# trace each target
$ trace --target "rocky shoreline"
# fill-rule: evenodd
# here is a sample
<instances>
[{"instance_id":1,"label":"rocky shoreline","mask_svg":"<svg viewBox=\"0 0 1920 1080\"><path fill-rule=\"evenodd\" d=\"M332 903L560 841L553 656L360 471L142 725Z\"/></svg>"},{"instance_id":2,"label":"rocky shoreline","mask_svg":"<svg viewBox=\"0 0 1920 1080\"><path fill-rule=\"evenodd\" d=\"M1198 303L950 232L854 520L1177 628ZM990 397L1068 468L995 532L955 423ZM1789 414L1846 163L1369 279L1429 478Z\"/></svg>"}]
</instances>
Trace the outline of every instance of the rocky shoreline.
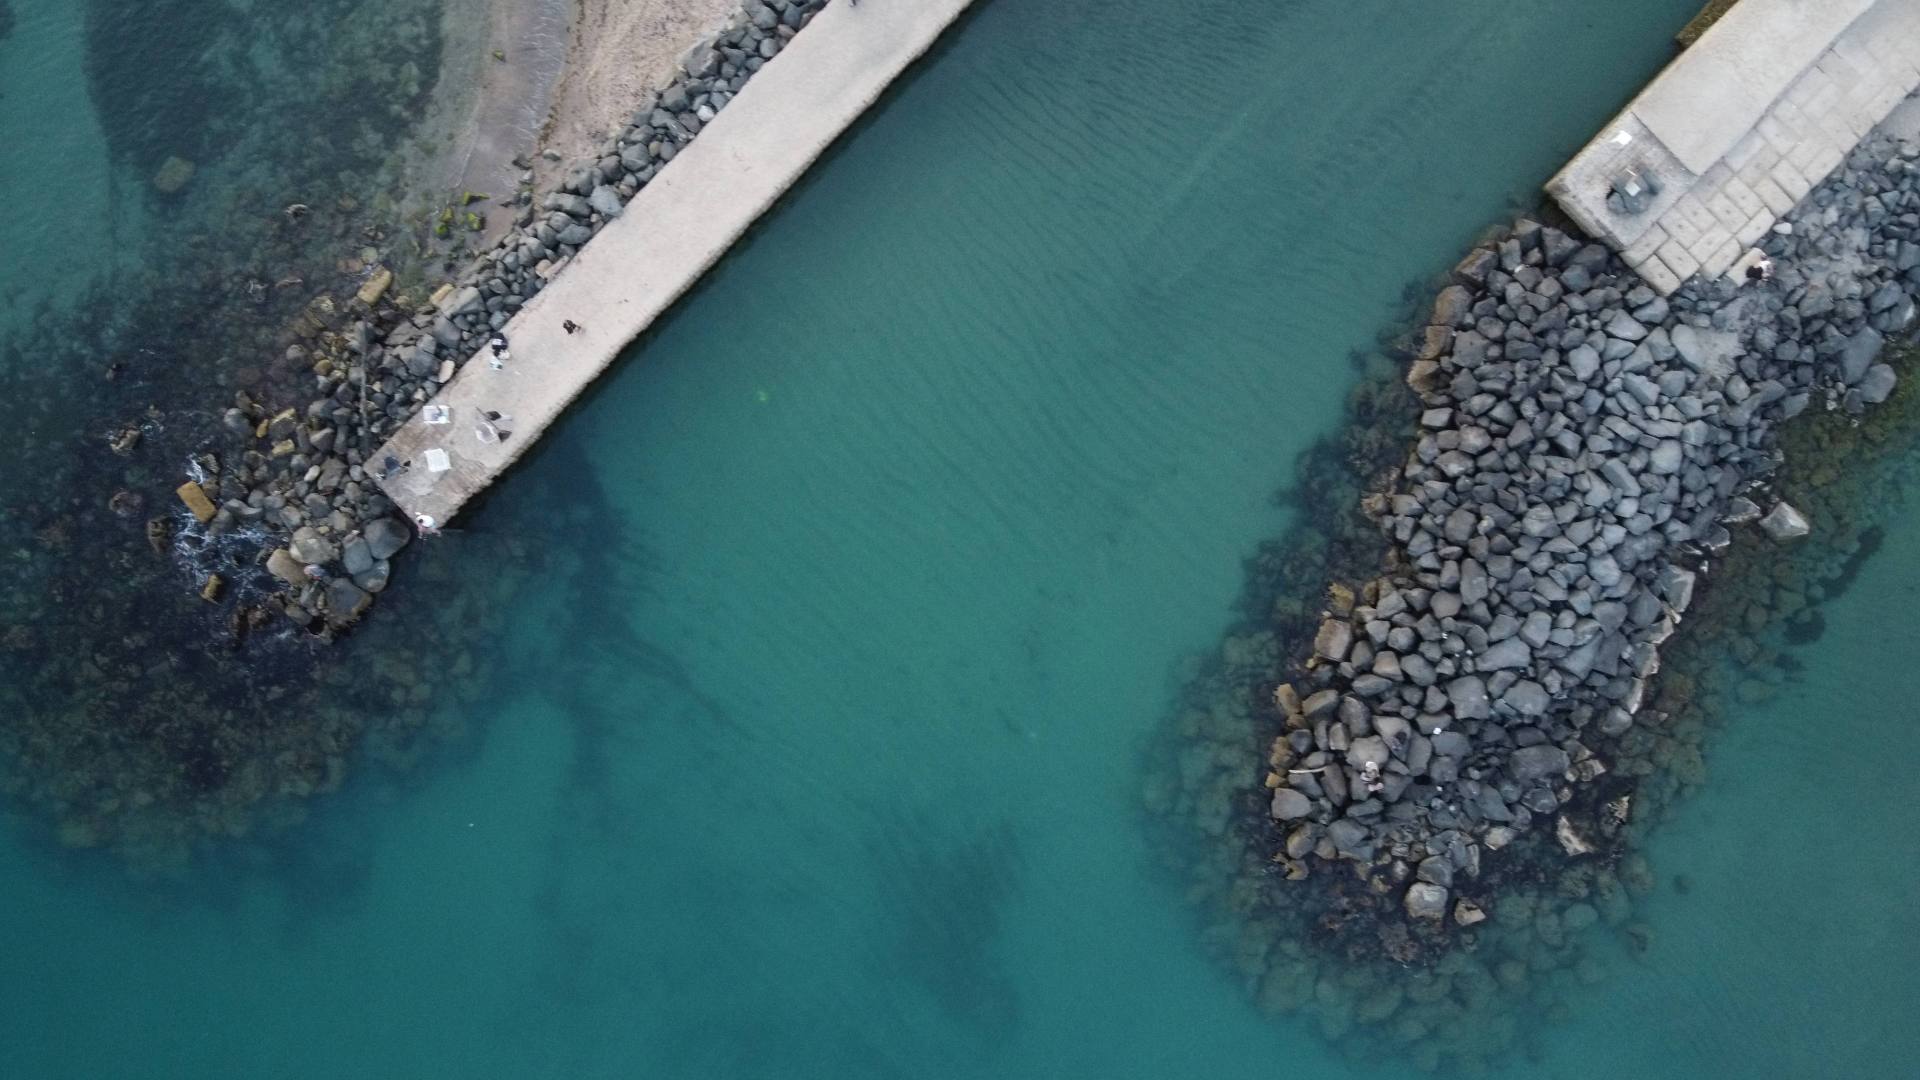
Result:
<instances>
[{"instance_id":1,"label":"rocky shoreline","mask_svg":"<svg viewBox=\"0 0 1920 1080\"><path fill-rule=\"evenodd\" d=\"M1920 281L1920 148L1874 134L1762 244L1779 269L1766 284L1693 283L1669 301L1656 297L1603 248L1525 219L1461 261L1406 356L1404 378L1417 395L1413 452L1384 469L1377 448L1354 444L1350 460L1371 482L1360 502L1373 526L1345 525L1335 507L1318 526L1347 536L1287 567L1264 554L1255 575L1299 573L1320 564L1334 582L1318 612L1253 593L1255 623L1236 632L1183 705L1169 772L1149 786L1148 808L1212 853L1173 860L1210 917L1206 935L1275 1012L1305 1008L1333 1038L1359 1023L1392 1027L1423 1065L1484 1060L1493 1046L1435 1037L1466 1017L1487 1030L1492 1001L1539 994L1541 979L1598 977L1572 939L1586 925L1621 926L1643 948L1649 931L1631 922L1631 898L1654 885L1631 841L1671 798L1701 777L1699 675L1660 680L1661 654L1720 556L1765 544L1791 558L1807 525L1773 490L1782 421L1811 408L1803 426L1845 419L1905 390L1880 349L1911 328Z\"/></svg>"},{"instance_id":2,"label":"rocky shoreline","mask_svg":"<svg viewBox=\"0 0 1920 1080\"><path fill-rule=\"evenodd\" d=\"M503 239L425 301L396 286L393 270L377 266L349 302L320 297L307 309L303 338L287 348L283 363L310 371L315 394L300 405L272 408L241 392L223 413L224 426L246 449L197 457L200 475L186 477L176 495L209 538L257 527L264 537L259 564L277 586L267 605L320 640L330 640L362 618L391 579L392 559L414 536L415 525L398 517L375 481L387 472L426 464L370 459L389 434L413 415L644 186L806 25L826 0L749 0L729 28L687 51L678 77L636 110L630 123L601 146L599 157L568 169L560 189L535 200L530 162L510 205L517 207L514 227ZM477 212L451 207L443 211L436 232L473 227ZM166 515L149 520L149 534L159 546L178 522ZM216 599L225 582L211 576L199 584L208 599ZM505 419L494 428L497 437L512 437Z\"/></svg>"}]
</instances>

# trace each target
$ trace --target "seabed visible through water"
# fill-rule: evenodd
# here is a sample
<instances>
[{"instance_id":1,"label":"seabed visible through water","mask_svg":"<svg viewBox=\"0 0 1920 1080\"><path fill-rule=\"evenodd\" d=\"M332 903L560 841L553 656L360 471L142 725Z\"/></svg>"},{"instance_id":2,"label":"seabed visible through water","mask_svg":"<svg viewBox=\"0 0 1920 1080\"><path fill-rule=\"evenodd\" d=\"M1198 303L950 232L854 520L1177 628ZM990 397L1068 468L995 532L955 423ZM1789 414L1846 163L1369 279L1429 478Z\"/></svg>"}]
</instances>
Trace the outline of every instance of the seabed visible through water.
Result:
<instances>
[{"instance_id":1,"label":"seabed visible through water","mask_svg":"<svg viewBox=\"0 0 1920 1080\"><path fill-rule=\"evenodd\" d=\"M1202 946L1206 915L1187 905L1145 818L1143 760L1234 614L1249 555L1301 523L1304 502L1271 494L1328 482L1310 451L1340 433L1366 357L1479 231L1510 213L1667 55L1687 0L1404 5L1303 0L1250 21L1244 6L989 1L660 327L466 527L424 550L376 622L332 652L272 654L329 695L208 700L280 738L333 723L341 768L318 763L325 798L267 799L180 871L135 877L111 856L62 848L48 823L79 795L14 796L0 841L0 1073L12 1077L418 1076L1405 1076L1412 1058L1383 1038L1327 1042L1310 1022L1269 1018ZM32 646L3 655L10 734L51 718L32 673L85 671L90 654L148 659L89 685L100 709L225 668L217 624L105 507L101 480L129 478L160 499L236 368L273 365L260 341L306 297L231 321L251 278L358 255L360 219L331 242L261 242L292 186L347 194L404 133L356 111L366 94L324 100L340 131L286 140L276 104L306 94L316 64L352 88L363 57L342 33L378 6L341 1L310 17L242 5L221 16L300 60L289 72L138 63L143 41L86 30L90 5L11 0L17 26L0 44L0 129L36 148L0 185L22 207L61 190L65 215L14 215L0 247L76 253L71 275L4 266L8 399L43 407L9 426L0 611ZM1700 679L1730 705L1706 746L1707 781L1650 835L1646 948L1596 947L1597 983L1565 987L1554 1024L1520 1015L1494 1076L1869 1076L1914 1055L1916 853L1897 812L1913 781L1874 763L1913 679L1905 450L1833 542L1881 544L1817 610L1824 630L1761 672ZM202 159L188 205L153 200L147 147L252 137L258 150ZM207 8L144 2L144 38L198 56ZM163 403L162 453L120 460L104 447L108 424ZM253 104L222 119L166 107L204 77ZM382 61L432 87L431 45ZM79 628L152 627L148 653ZM126 380L104 381L101 356L126 357Z\"/></svg>"}]
</instances>

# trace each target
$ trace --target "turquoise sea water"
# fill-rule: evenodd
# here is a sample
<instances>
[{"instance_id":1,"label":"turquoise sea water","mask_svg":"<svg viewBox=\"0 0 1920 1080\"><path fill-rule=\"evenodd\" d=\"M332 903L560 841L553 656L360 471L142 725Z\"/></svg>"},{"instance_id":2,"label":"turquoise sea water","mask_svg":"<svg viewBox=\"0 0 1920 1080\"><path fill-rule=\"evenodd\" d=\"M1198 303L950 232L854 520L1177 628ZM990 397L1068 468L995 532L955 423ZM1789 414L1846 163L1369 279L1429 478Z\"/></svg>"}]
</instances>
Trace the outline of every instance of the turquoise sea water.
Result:
<instances>
[{"instance_id":1,"label":"turquoise sea water","mask_svg":"<svg viewBox=\"0 0 1920 1080\"><path fill-rule=\"evenodd\" d=\"M103 860L55 851L29 821L0 832L0 1075L30 1077L1003 1077L1396 1076L1411 1072L1391 1055L1353 1065L1302 1026L1265 1019L1203 954L1175 883L1154 868L1140 817L1141 760L1191 657L1213 646L1241 581L1240 559L1289 521L1272 497L1311 442L1337 424L1357 351L1404 314L1403 291L1449 265L1477 231L1518 203L1659 64L1691 1L1398 4L1299 0L1252 17L1246 5L990 1L534 454L447 546L510 538L546 553L548 586L523 604L488 662L505 692L459 749L400 777L367 771L254 862L212 858L184 881L136 882ZM1566 1023L1533 1031L1511 1077L1879 1077L1920 1049L1904 1006L1915 998L1917 855L1901 809L1915 788L1880 742L1919 688L1907 602L1915 521L1895 523L1785 695L1739 716L1714 745L1711 783L1656 839L1656 866L1687 877L1649 902L1650 951L1616 960ZM491 585L483 558L459 581L402 580L398 604Z\"/></svg>"}]
</instances>

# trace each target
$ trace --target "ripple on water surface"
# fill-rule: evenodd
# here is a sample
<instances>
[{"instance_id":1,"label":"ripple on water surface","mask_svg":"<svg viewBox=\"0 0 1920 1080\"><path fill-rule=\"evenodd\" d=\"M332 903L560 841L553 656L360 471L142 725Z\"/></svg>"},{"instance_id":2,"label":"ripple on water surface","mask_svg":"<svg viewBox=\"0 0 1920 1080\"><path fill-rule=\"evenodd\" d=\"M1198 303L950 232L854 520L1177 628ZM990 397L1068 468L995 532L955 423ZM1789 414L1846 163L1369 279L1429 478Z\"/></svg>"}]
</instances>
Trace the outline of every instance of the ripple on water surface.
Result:
<instances>
[{"instance_id":1,"label":"ripple on water surface","mask_svg":"<svg viewBox=\"0 0 1920 1080\"><path fill-rule=\"evenodd\" d=\"M1402 1075L1393 1051L1376 1066L1341 1062L1309 1030L1264 1019L1201 953L1178 897L1152 868L1138 822L1137 747L1159 725L1183 656L1208 648L1229 616L1243 557L1289 519L1269 498L1313 439L1337 422L1358 351L1395 318L1405 286L1448 266L1473 233L1525 195L1653 69L1692 3L1283 4L1255 20L1244 4L989 2L699 290L469 524L541 556L541 607L514 619L495 658L498 710L472 754L398 792L369 783L324 806L298 844L338 852L348 886L313 889L317 875L253 878L220 910L61 881L46 858L4 848L18 900L3 930L6 1046L33 1048L23 1075L110 1075L134 1058L159 1074L336 1075L377 1056L393 1071L419 1075L978 1076ZM1707 1051L1750 1066L1791 1038L1762 997L1718 989L1729 980L1820 977L1799 945L1759 946L1743 913L1699 962L1680 917L1616 997L1587 999L1517 1075L1716 1075ZM1824 977L1828 1027L1905 1046L1879 1003L1910 987L1892 947L1858 961L1874 1000ZM1675 911L1722 912L1749 879L1699 872ZM1872 877L1823 901L1864 918L1886 912L1900 882ZM489 597L494 565L478 558L417 593ZM1748 827L1702 799L1702 848Z\"/></svg>"}]
</instances>

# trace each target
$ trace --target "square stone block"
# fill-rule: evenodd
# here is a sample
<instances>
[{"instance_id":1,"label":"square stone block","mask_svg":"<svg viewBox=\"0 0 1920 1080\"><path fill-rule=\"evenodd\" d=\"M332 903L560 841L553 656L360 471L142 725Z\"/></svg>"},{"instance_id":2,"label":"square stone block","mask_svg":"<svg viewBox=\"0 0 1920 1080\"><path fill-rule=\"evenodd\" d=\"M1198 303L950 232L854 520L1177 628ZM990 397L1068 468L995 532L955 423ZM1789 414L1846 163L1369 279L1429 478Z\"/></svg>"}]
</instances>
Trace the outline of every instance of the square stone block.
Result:
<instances>
[{"instance_id":1,"label":"square stone block","mask_svg":"<svg viewBox=\"0 0 1920 1080\"><path fill-rule=\"evenodd\" d=\"M1770 212L1777 217L1787 215L1798 201L1789 195L1769 176L1755 183L1752 188L1765 204Z\"/></svg>"},{"instance_id":2,"label":"square stone block","mask_svg":"<svg viewBox=\"0 0 1920 1080\"><path fill-rule=\"evenodd\" d=\"M1745 248L1729 235L1723 245L1709 254L1701 260L1700 272L1708 276L1719 276L1727 272L1741 256Z\"/></svg>"},{"instance_id":3,"label":"square stone block","mask_svg":"<svg viewBox=\"0 0 1920 1080\"><path fill-rule=\"evenodd\" d=\"M1670 239L1669 234L1662 224L1655 224L1647 229L1641 236L1620 253L1627 262L1636 266L1648 259Z\"/></svg>"},{"instance_id":4,"label":"square stone block","mask_svg":"<svg viewBox=\"0 0 1920 1080\"><path fill-rule=\"evenodd\" d=\"M1783 158L1775 167L1771 177L1789 199L1792 204L1796 204L1811 191L1812 184L1801 170L1789 159Z\"/></svg>"},{"instance_id":5,"label":"square stone block","mask_svg":"<svg viewBox=\"0 0 1920 1080\"><path fill-rule=\"evenodd\" d=\"M1808 134L1784 159L1810 181L1815 183L1825 175L1825 169L1816 169L1816 163L1829 150L1827 138L1823 135Z\"/></svg>"},{"instance_id":6,"label":"square stone block","mask_svg":"<svg viewBox=\"0 0 1920 1080\"><path fill-rule=\"evenodd\" d=\"M1743 249L1756 245L1770 230L1776 219L1774 214L1762 208L1746 225L1735 231L1734 238Z\"/></svg>"},{"instance_id":7,"label":"square stone block","mask_svg":"<svg viewBox=\"0 0 1920 1080\"><path fill-rule=\"evenodd\" d=\"M1743 137L1724 158L1722 164L1736 173L1742 170L1758 155L1767 148L1767 140L1756 130Z\"/></svg>"},{"instance_id":8,"label":"square stone block","mask_svg":"<svg viewBox=\"0 0 1920 1080\"><path fill-rule=\"evenodd\" d=\"M1770 118L1784 130L1786 137L1784 144L1777 147L1785 155L1790 155L1794 149L1804 138L1811 124L1809 120L1797 105L1785 100L1777 101L1769 114Z\"/></svg>"},{"instance_id":9,"label":"square stone block","mask_svg":"<svg viewBox=\"0 0 1920 1080\"><path fill-rule=\"evenodd\" d=\"M1879 94L1868 105L1870 114L1884 119L1889 114L1908 96L1909 90L1889 83L1883 86Z\"/></svg>"},{"instance_id":10,"label":"square stone block","mask_svg":"<svg viewBox=\"0 0 1920 1080\"><path fill-rule=\"evenodd\" d=\"M1846 87L1866 77L1868 73L1841 52L1836 41L1836 46L1825 53L1815 62L1815 67L1829 78L1830 84L1837 89Z\"/></svg>"},{"instance_id":11,"label":"square stone block","mask_svg":"<svg viewBox=\"0 0 1920 1080\"><path fill-rule=\"evenodd\" d=\"M1659 221L1659 226L1673 242L1683 248L1690 247L1700 239L1702 231L1687 215L1680 213L1677 207L1668 211Z\"/></svg>"},{"instance_id":12,"label":"square stone block","mask_svg":"<svg viewBox=\"0 0 1920 1080\"><path fill-rule=\"evenodd\" d=\"M1684 282L1657 257L1651 256L1640 262L1633 264L1636 271L1649 285L1662 295L1669 295L1678 290Z\"/></svg>"},{"instance_id":13,"label":"square stone block","mask_svg":"<svg viewBox=\"0 0 1920 1080\"><path fill-rule=\"evenodd\" d=\"M1785 101L1804 111L1812 101L1827 85L1828 80L1824 72L1820 71L1817 65L1810 68L1790 85L1783 96Z\"/></svg>"},{"instance_id":14,"label":"square stone block","mask_svg":"<svg viewBox=\"0 0 1920 1080\"><path fill-rule=\"evenodd\" d=\"M1777 157L1791 152L1797 141L1797 133L1788 128L1778 114L1780 110L1776 108L1775 112L1763 117L1756 126L1756 132L1763 137Z\"/></svg>"},{"instance_id":15,"label":"square stone block","mask_svg":"<svg viewBox=\"0 0 1920 1080\"><path fill-rule=\"evenodd\" d=\"M1744 219L1764 211L1764 204L1748 184L1737 175L1722 186L1722 192L1730 201L1738 207Z\"/></svg>"},{"instance_id":16,"label":"square stone block","mask_svg":"<svg viewBox=\"0 0 1920 1080\"><path fill-rule=\"evenodd\" d=\"M1816 185L1826 179L1841 163L1847 152L1834 144L1817 145L1806 169L1806 174Z\"/></svg>"},{"instance_id":17,"label":"square stone block","mask_svg":"<svg viewBox=\"0 0 1920 1080\"><path fill-rule=\"evenodd\" d=\"M1689 192L1676 202L1673 212L1680 215L1702 233L1708 232L1719 226L1718 220L1693 192Z\"/></svg>"},{"instance_id":18,"label":"square stone block","mask_svg":"<svg viewBox=\"0 0 1920 1080\"><path fill-rule=\"evenodd\" d=\"M1705 198L1704 202L1716 217L1718 223L1730 232L1738 229L1751 217L1751 213L1745 210L1730 197L1724 186ZM1729 181L1738 182L1729 177Z\"/></svg>"},{"instance_id":19,"label":"square stone block","mask_svg":"<svg viewBox=\"0 0 1920 1080\"><path fill-rule=\"evenodd\" d=\"M1736 177L1750 190L1762 180L1768 179L1775 164L1780 160L1780 156L1771 145L1762 141L1763 148L1735 173Z\"/></svg>"},{"instance_id":20,"label":"square stone block","mask_svg":"<svg viewBox=\"0 0 1920 1080\"><path fill-rule=\"evenodd\" d=\"M1733 230L1716 226L1715 229L1705 232L1699 241L1687 250L1703 267L1713 255L1726 245L1733 242Z\"/></svg>"},{"instance_id":21,"label":"square stone block","mask_svg":"<svg viewBox=\"0 0 1920 1080\"><path fill-rule=\"evenodd\" d=\"M1835 109L1834 114L1841 127L1851 138L1841 140L1850 144L1857 143L1866 136L1877 122L1877 118L1870 118L1863 107L1846 106ZM1842 149L1842 157L1851 148L1851 144Z\"/></svg>"},{"instance_id":22,"label":"square stone block","mask_svg":"<svg viewBox=\"0 0 1920 1080\"><path fill-rule=\"evenodd\" d=\"M1699 270L1699 261L1676 243L1670 243L1657 252L1657 258L1675 277L1684 282Z\"/></svg>"}]
</instances>

